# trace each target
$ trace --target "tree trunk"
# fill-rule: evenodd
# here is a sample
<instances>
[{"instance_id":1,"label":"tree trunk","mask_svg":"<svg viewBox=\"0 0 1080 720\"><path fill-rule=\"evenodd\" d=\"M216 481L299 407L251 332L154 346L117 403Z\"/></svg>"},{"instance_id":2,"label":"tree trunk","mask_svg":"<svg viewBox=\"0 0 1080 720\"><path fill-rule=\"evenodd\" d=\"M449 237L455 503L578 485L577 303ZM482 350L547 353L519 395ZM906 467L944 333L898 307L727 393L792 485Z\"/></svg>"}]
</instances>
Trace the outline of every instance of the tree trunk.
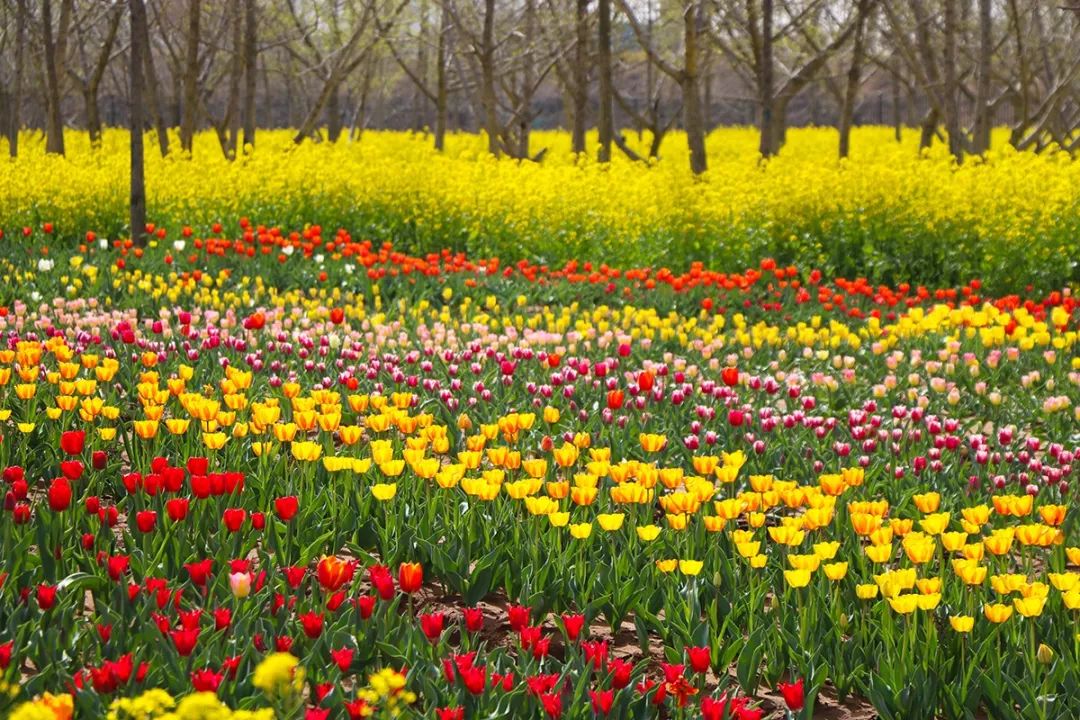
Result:
<instances>
[{"instance_id":1,"label":"tree trunk","mask_svg":"<svg viewBox=\"0 0 1080 720\"><path fill-rule=\"evenodd\" d=\"M256 123L256 94L257 48L256 42L257 26L257 13L256 0L244 0L244 89L243 112L243 145L253 147L255 143Z\"/></svg>"},{"instance_id":2,"label":"tree trunk","mask_svg":"<svg viewBox=\"0 0 1080 720\"><path fill-rule=\"evenodd\" d=\"M865 35L865 28L870 7L870 0L859 0L853 44L851 63L848 71L839 124L839 157L843 159L848 157L850 153L850 138L855 106L860 83Z\"/></svg>"},{"instance_id":3,"label":"tree trunk","mask_svg":"<svg viewBox=\"0 0 1080 720\"><path fill-rule=\"evenodd\" d=\"M959 164L963 161L963 139L961 133L958 102L958 87L956 71L956 47L957 23L956 0L944 0L944 92L945 98L944 103L945 121L949 147L949 151Z\"/></svg>"},{"instance_id":4,"label":"tree trunk","mask_svg":"<svg viewBox=\"0 0 1080 720\"><path fill-rule=\"evenodd\" d=\"M64 155L65 153L63 120L62 116L60 82L63 60L59 56L61 43L59 39L66 31L64 27L63 15L68 9L69 2L65 2L61 10L61 28L55 35L52 23L52 0L43 0L42 9L42 30L45 58L47 106L47 130L46 153Z\"/></svg>"},{"instance_id":5,"label":"tree trunk","mask_svg":"<svg viewBox=\"0 0 1080 720\"><path fill-rule=\"evenodd\" d=\"M759 73L760 133L759 152L764 159L775 155L777 146L773 135L774 123L773 36L773 0L762 0L762 18L761 57Z\"/></svg>"},{"instance_id":6,"label":"tree trunk","mask_svg":"<svg viewBox=\"0 0 1080 720\"><path fill-rule=\"evenodd\" d=\"M168 129L160 96L156 71L150 46L148 29L145 20L145 7L140 0L142 6L143 20L140 30L144 34L138 39L143 50L144 66L143 64L142 86L147 92L149 96L149 105L156 132L161 157L167 156L169 151ZM136 39L132 39L133 45Z\"/></svg>"},{"instance_id":7,"label":"tree trunk","mask_svg":"<svg viewBox=\"0 0 1080 720\"><path fill-rule=\"evenodd\" d=\"M441 152L445 149L445 137L447 129L448 100L447 93L448 37L450 30L450 18L446 0L442 4L439 34L437 41L436 96L436 118L434 136L434 146L436 151Z\"/></svg>"},{"instance_id":8,"label":"tree trunk","mask_svg":"<svg viewBox=\"0 0 1080 720\"><path fill-rule=\"evenodd\" d=\"M611 50L611 0L598 0L598 31L599 99L598 127L600 144L598 159L601 163L611 162L611 150L614 134L612 61Z\"/></svg>"},{"instance_id":9,"label":"tree trunk","mask_svg":"<svg viewBox=\"0 0 1080 720\"><path fill-rule=\"evenodd\" d=\"M201 0L189 0L189 21L187 38L185 67L183 79L183 89L182 114L180 130L181 149L190 154L193 149L193 139L196 127L198 107L198 88Z\"/></svg>"},{"instance_id":10,"label":"tree trunk","mask_svg":"<svg viewBox=\"0 0 1080 720\"><path fill-rule=\"evenodd\" d=\"M102 127L96 89L87 88L83 93L87 128L90 141L92 148L99 148L101 144Z\"/></svg>"},{"instance_id":11,"label":"tree trunk","mask_svg":"<svg viewBox=\"0 0 1080 720\"><path fill-rule=\"evenodd\" d=\"M979 0L979 22L980 34L977 83L975 103L976 114L973 135L973 152L981 155L989 150L991 139L990 77L993 47L992 32L991 0Z\"/></svg>"},{"instance_id":12,"label":"tree trunk","mask_svg":"<svg viewBox=\"0 0 1080 720\"><path fill-rule=\"evenodd\" d=\"M341 109L340 86L336 83L334 88L331 92L327 100L326 108L327 122L327 133L329 142L336 143L340 136L343 127Z\"/></svg>"},{"instance_id":13,"label":"tree trunk","mask_svg":"<svg viewBox=\"0 0 1080 720\"><path fill-rule=\"evenodd\" d=\"M242 4L245 0L229 0L229 11L232 34L231 43L231 59L227 106L224 123L227 129L226 145L223 149L227 158L235 159L240 136L241 122L241 97L244 68L244 21Z\"/></svg>"},{"instance_id":14,"label":"tree trunk","mask_svg":"<svg viewBox=\"0 0 1080 720\"><path fill-rule=\"evenodd\" d=\"M699 4L696 0L687 4L684 9L684 65L682 77L682 87L685 129L689 148L691 170L696 176L707 171L704 122L701 105L699 81L699 26L701 21Z\"/></svg>"},{"instance_id":15,"label":"tree trunk","mask_svg":"<svg viewBox=\"0 0 1080 720\"><path fill-rule=\"evenodd\" d=\"M901 86L899 73L900 69L899 63L894 60L891 78L892 108L892 122L894 129L894 138L897 143L902 142L902 124L901 101Z\"/></svg>"},{"instance_id":16,"label":"tree trunk","mask_svg":"<svg viewBox=\"0 0 1080 720\"><path fill-rule=\"evenodd\" d=\"M413 130L420 132L428 125L427 116L428 110L427 105L428 99L423 90L428 85L428 64L427 45L428 23L428 4L426 0L420 0L416 74L422 84L414 84L413 101Z\"/></svg>"},{"instance_id":17,"label":"tree trunk","mask_svg":"<svg viewBox=\"0 0 1080 720\"><path fill-rule=\"evenodd\" d=\"M123 6L118 4L110 15L105 39L96 59L95 63L83 85L83 92L87 126L92 148L97 148L101 145L102 127L98 98L99 89L105 74L122 18Z\"/></svg>"},{"instance_id":18,"label":"tree trunk","mask_svg":"<svg viewBox=\"0 0 1080 720\"><path fill-rule=\"evenodd\" d=\"M129 93L130 176L130 220L131 240L140 247L145 241L146 211L146 197L144 171L143 119L143 76L144 62L143 54L150 49L142 44L148 36L145 8L143 0L129 0L131 39L129 67L130 84Z\"/></svg>"},{"instance_id":19,"label":"tree trunk","mask_svg":"<svg viewBox=\"0 0 1080 720\"><path fill-rule=\"evenodd\" d=\"M28 11L25 0L18 0L16 7L16 48L14 89L11 95L11 103L8 134L9 144L9 155L14 159L18 154L18 138L21 127L21 113L23 94L23 86L25 71L26 39L26 30Z\"/></svg>"},{"instance_id":20,"label":"tree trunk","mask_svg":"<svg viewBox=\"0 0 1080 720\"><path fill-rule=\"evenodd\" d=\"M588 95L588 0L576 0L575 11L575 29L576 33L573 75L572 153L578 154L586 151L586 118Z\"/></svg>"},{"instance_id":21,"label":"tree trunk","mask_svg":"<svg viewBox=\"0 0 1080 720\"><path fill-rule=\"evenodd\" d=\"M931 106L920 123L920 150L925 150L931 147L935 136L939 118L937 107Z\"/></svg>"},{"instance_id":22,"label":"tree trunk","mask_svg":"<svg viewBox=\"0 0 1080 720\"><path fill-rule=\"evenodd\" d=\"M331 97L336 96L342 78L336 68L325 81L316 101L301 124L293 140L295 144L300 144L307 138L313 135L324 109L329 105Z\"/></svg>"},{"instance_id":23,"label":"tree trunk","mask_svg":"<svg viewBox=\"0 0 1080 720\"><path fill-rule=\"evenodd\" d=\"M487 136L489 153L498 157L500 153L499 131L497 117L494 56L495 47L494 38L495 0L485 0L485 8L483 22L481 56L480 62L481 66L482 80L481 100L485 115L485 129Z\"/></svg>"}]
</instances>

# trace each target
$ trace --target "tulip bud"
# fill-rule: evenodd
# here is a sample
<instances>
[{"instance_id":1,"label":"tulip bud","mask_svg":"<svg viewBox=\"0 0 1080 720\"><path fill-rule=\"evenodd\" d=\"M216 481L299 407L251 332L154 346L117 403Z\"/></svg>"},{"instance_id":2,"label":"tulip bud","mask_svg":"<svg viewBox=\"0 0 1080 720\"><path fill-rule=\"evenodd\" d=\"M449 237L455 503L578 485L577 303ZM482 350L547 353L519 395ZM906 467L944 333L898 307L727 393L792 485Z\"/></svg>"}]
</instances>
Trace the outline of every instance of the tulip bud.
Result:
<instances>
[{"instance_id":1,"label":"tulip bud","mask_svg":"<svg viewBox=\"0 0 1080 720\"><path fill-rule=\"evenodd\" d=\"M250 573L238 572L229 574L229 581L231 590L235 598L245 598L250 594L251 586L251 578Z\"/></svg>"},{"instance_id":2,"label":"tulip bud","mask_svg":"<svg viewBox=\"0 0 1080 720\"><path fill-rule=\"evenodd\" d=\"M1036 655L1038 662L1044 665L1048 665L1052 663L1054 658L1055 653L1050 647L1043 643L1040 643Z\"/></svg>"}]
</instances>

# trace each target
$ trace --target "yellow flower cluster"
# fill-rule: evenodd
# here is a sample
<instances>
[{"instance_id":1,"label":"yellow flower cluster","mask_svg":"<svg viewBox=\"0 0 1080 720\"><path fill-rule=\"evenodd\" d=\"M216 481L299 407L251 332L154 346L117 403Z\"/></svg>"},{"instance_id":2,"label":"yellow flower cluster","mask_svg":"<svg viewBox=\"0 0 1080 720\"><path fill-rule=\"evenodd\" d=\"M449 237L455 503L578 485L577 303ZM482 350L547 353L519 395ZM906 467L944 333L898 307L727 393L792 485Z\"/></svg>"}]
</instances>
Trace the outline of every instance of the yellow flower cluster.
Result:
<instances>
[{"instance_id":1,"label":"yellow flower cluster","mask_svg":"<svg viewBox=\"0 0 1080 720\"><path fill-rule=\"evenodd\" d=\"M570 257L602 258L615 248L628 263L658 257L660 242L693 255L693 245L723 233L725 256L746 258L758 252L760 240L747 228L765 228L784 235L800 259L827 258L832 233L877 233L879 225L890 227L890 241L911 229L943 238L953 231L985 239L985 267L1001 267L1011 256L1068 257L1075 246L1061 219L1075 217L1080 196L1080 166L1063 153L1038 155L1011 150L1004 130L997 133L989 158L955 167L942 145L920 155L914 132L898 145L887 128L857 128L851 160L835 162L835 132L827 129L792 129L783 153L763 167L758 161L756 132L750 128L722 128L709 134L710 170L704 179L694 178L685 164L685 136L672 132L665 141L663 160L644 165L619 156L607 167L571 154L568 132L535 132L533 143L548 150L542 163L521 163L488 157L482 136L451 134L445 154L436 154L425 137L397 132L366 132L361 142L291 145L292 131L260 131L258 149L233 163L224 159L211 132L196 137L193 162L148 154L147 177L150 214L162 223L204 225L251 213L256 208L297 228L310 221L351 226L408 227L409 234L441 247L447 237L481 239L489 252L525 247L547 257L552 249ZM68 132L68 158L45 156L41 135L21 138L19 159L0 166L0 218L25 218L28 210L73 232L121 227L126 216L127 138L122 131L106 131L101 151L91 152L86 134ZM647 148L649 137L629 141ZM819 237L801 233L812 226Z\"/></svg>"}]
</instances>

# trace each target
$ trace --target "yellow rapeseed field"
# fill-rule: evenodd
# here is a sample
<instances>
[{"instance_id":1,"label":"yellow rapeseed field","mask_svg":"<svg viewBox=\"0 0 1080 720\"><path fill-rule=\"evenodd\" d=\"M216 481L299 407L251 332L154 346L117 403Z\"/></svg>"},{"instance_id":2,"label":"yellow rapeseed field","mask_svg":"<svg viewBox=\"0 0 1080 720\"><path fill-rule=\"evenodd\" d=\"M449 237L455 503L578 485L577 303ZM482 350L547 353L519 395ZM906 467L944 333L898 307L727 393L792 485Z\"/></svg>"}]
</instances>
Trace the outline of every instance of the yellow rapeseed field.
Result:
<instances>
[{"instance_id":1,"label":"yellow rapeseed field","mask_svg":"<svg viewBox=\"0 0 1080 720\"><path fill-rule=\"evenodd\" d=\"M148 184L150 220L174 230L186 224L203 233L216 220L233 227L240 216L293 229L315 222L417 251L448 247L515 260L619 259L622 264L653 264L660 255L674 266L700 260L715 267L739 268L767 256L842 273L943 282L979 277L998 287L1018 288L1030 282L1060 286L1076 279L1077 269L1060 258L1076 257L1080 224L1080 166L1065 153L1031 154L1012 151L1001 132L986 160L974 159L957 168L941 144L920 156L914 131L897 144L889 128L857 128L850 161L836 160L836 133L830 129L796 129L778 159L760 164L753 128L716 129L708 139L710 171L698 180L687 169L685 138L676 132L664 141L661 159L648 165L619 156L608 166L572 156L568 132L535 132L532 149L549 148L541 164L487 156L483 136L451 134L444 156L433 152L429 136L397 132L365 132L360 140L293 146L290 131L260 131L257 148L234 163L224 159L211 132L197 136L193 161L175 154L162 160L148 135ZM128 157L126 132L107 131L101 150L92 151L85 133L68 132L68 158L46 157L41 135L26 135L18 160L0 163L0 227L53 222L60 234L123 234L126 215ZM629 133L631 146L647 147L648 139Z\"/></svg>"}]
</instances>

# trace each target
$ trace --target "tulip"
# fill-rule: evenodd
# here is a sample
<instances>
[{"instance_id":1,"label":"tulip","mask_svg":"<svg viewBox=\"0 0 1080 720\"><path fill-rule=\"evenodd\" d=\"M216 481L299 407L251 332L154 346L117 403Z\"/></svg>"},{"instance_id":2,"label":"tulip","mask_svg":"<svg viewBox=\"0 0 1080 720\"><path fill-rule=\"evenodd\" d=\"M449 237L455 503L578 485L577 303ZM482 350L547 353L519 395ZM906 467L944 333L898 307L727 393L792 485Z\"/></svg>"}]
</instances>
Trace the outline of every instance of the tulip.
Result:
<instances>
[{"instance_id":1,"label":"tulip","mask_svg":"<svg viewBox=\"0 0 1080 720\"><path fill-rule=\"evenodd\" d=\"M421 588L423 580L423 571L422 566L418 563L408 563L402 562L399 567L398 580L399 587L402 591L408 594L412 594L416 592Z\"/></svg>"},{"instance_id":2,"label":"tulip","mask_svg":"<svg viewBox=\"0 0 1080 720\"><path fill-rule=\"evenodd\" d=\"M245 520L247 515L246 510L239 508L228 508L223 513L223 521L227 530L233 533L239 531Z\"/></svg>"},{"instance_id":3,"label":"tulip","mask_svg":"<svg viewBox=\"0 0 1080 720\"><path fill-rule=\"evenodd\" d=\"M306 636L311 639L317 638L322 634L324 617L322 613L306 612L299 616L303 631Z\"/></svg>"},{"instance_id":4,"label":"tulip","mask_svg":"<svg viewBox=\"0 0 1080 720\"><path fill-rule=\"evenodd\" d=\"M298 512L298 498L295 496L286 496L275 499L275 512L282 521L287 522L293 518Z\"/></svg>"},{"instance_id":5,"label":"tulip","mask_svg":"<svg viewBox=\"0 0 1080 720\"><path fill-rule=\"evenodd\" d=\"M53 480L48 490L48 502L51 510L55 512L63 512L69 507L72 499L72 490L69 482L67 478L58 478Z\"/></svg>"},{"instance_id":6,"label":"tulip","mask_svg":"<svg viewBox=\"0 0 1080 720\"><path fill-rule=\"evenodd\" d=\"M711 652L709 647L687 647L686 650L689 664L692 671L698 673L705 673L709 671L711 664Z\"/></svg>"},{"instance_id":7,"label":"tulip","mask_svg":"<svg viewBox=\"0 0 1080 720\"><path fill-rule=\"evenodd\" d=\"M241 599L247 597L251 591L251 575L247 572L234 572L229 575L230 588L235 598Z\"/></svg>"},{"instance_id":8,"label":"tulip","mask_svg":"<svg viewBox=\"0 0 1080 720\"><path fill-rule=\"evenodd\" d=\"M83 452L85 441L85 432L81 430L77 431L66 431L61 434L60 441L60 447L66 454L74 456L81 454Z\"/></svg>"},{"instance_id":9,"label":"tulip","mask_svg":"<svg viewBox=\"0 0 1080 720\"><path fill-rule=\"evenodd\" d=\"M801 678L793 683L779 683L777 687L783 697L788 709L793 712L797 712L803 708L805 699L804 692L804 680Z\"/></svg>"},{"instance_id":10,"label":"tulip","mask_svg":"<svg viewBox=\"0 0 1080 720\"><path fill-rule=\"evenodd\" d=\"M139 531L143 533L148 533L153 530L157 520L157 512L150 510L136 512L136 524Z\"/></svg>"},{"instance_id":11,"label":"tulip","mask_svg":"<svg viewBox=\"0 0 1080 720\"><path fill-rule=\"evenodd\" d=\"M436 641L441 635L444 629L445 623L445 614L441 612L422 614L419 617L422 630L427 638L432 641Z\"/></svg>"},{"instance_id":12,"label":"tulip","mask_svg":"<svg viewBox=\"0 0 1080 720\"><path fill-rule=\"evenodd\" d=\"M355 562L342 559L335 556L324 556L317 565L317 578L324 591L333 592L338 590L344 585L352 580L356 566Z\"/></svg>"}]
</instances>

